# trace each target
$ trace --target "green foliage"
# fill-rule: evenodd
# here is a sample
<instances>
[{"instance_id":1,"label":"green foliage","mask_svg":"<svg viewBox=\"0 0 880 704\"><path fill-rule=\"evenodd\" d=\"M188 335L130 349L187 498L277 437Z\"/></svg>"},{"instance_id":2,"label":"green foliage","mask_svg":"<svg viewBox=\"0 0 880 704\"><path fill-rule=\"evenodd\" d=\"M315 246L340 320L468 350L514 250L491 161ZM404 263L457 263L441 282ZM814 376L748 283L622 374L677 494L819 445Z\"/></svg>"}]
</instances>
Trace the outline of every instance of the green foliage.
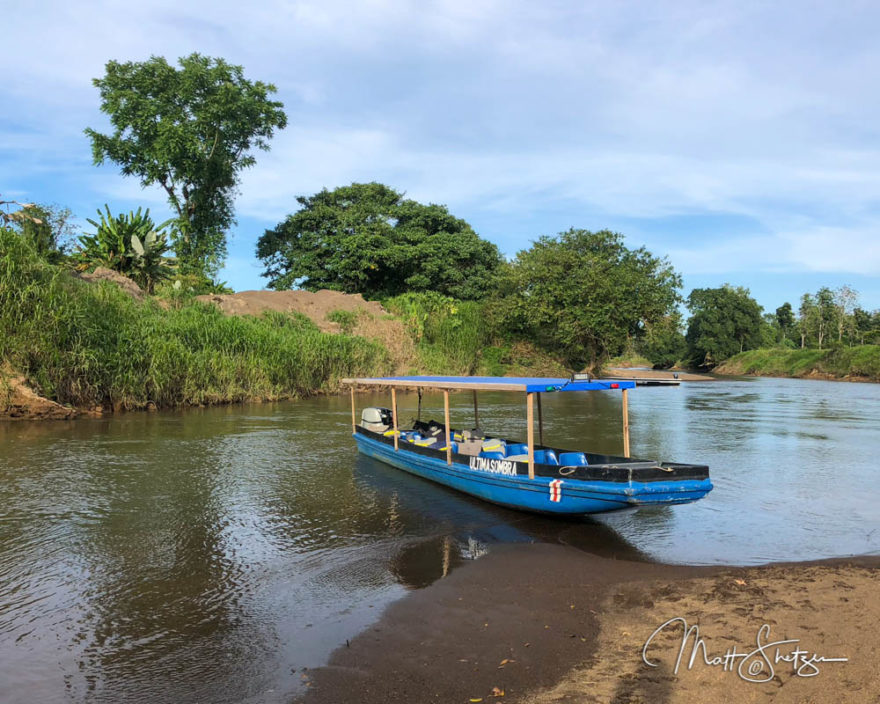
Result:
<instances>
[{"instance_id":1,"label":"green foliage","mask_svg":"<svg viewBox=\"0 0 880 704\"><path fill-rule=\"evenodd\" d=\"M170 249L164 229L171 221L156 225L150 216L149 209L143 212L140 208L135 212L113 216L105 203L105 212L98 211L99 221L88 219L89 223L96 228L96 233L79 237L80 248L75 257L82 267L104 266L131 278L139 284L148 294L152 294L157 283L170 278L174 272L170 259L165 256Z\"/></svg>"},{"instance_id":2,"label":"green foliage","mask_svg":"<svg viewBox=\"0 0 880 704\"><path fill-rule=\"evenodd\" d=\"M791 303L785 302L782 306L778 307L775 312L776 321L780 331L782 342L791 337L795 330L795 319Z\"/></svg>"},{"instance_id":3,"label":"green foliage","mask_svg":"<svg viewBox=\"0 0 880 704\"><path fill-rule=\"evenodd\" d=\"M0 357L22 373L39 392L58 401L84 406L101 405L124 409L139 408L151 402L163 408L183 404L211 404L246 400L286 398L333 387L335 380L345 375L382 374L390 371L389 355L380 345L354 336L323 334L305 317L274 313L259 317L226 317L214 306L189 301L165 311L150 299L139 303L110 283L88 284L41 260L33 248L12 232L0 230Z\"/></svg>"},{"instance_id":4,"label":"green foliage","mask_svg":"<svg viewBox=\"0 0 880 704\"><path fill-rule=\"evenodd\" d=\"M765 376L804 377L819 374L838 378L851 377L858 377L880 382L880 345L863 345L854 347L840 347L832 350L804 349L762 349L747 351L736 355L715 370L725 374L752 374Z\"/></svg>"},{"instance_id":5,"label":"green foliage","mask_svg":"<svg viewBox=\"0 0 880 704\"><path fill-rule=\"evenodd\" d=\"M70 209L54 205L41 205L37 204L29 207L26 211L29 217L21 218L15 223L15 228L21 236L31 244L40 256L52 263L58 263L64 258L69 244L73 237L74 230L71 222L73 215Z\"/></svg>"},{"instance_id":6,"label":"green foliage","mask_svg":"<svg viewBox=\"0 0 880 704\"><path fill-rule=\"evenodd\" d=\"M302 208L259 238L257 255L265 265L270 288L279 290L297 287L312 291L324 288L351 293L361 293L370 298L392 297L407 292L433 291L459 299L476 300L484 296L500 263L500 256L496 246L481 239L466 222L451 215L444 206L423 204L404 198L403 194L379 183L355 184L296 199Z\"/></svg>"},{"instance_id":7,"label":"green foliage","mask_svg":"<svg viewBox=\"0 0 880 704\"><path fill-rule=\"evenodd\" d=\"M624 350L630 341L643 336L647 327L672 314L679 299L681 280L667 260L654 256L644 248L630 250L624 244L622 235L606 230L598 232L572 229L555 237L542 237L528 250L522 251L499 278L500 296L492 307L505 329L514 336L536 341L544 349L561 355L569 366L579 369L585 366L595 369L607 358Z\"/></svg>"},{"instance_id":8,"label":"green foliage","mask_svg":"<svg viewBox=\"0 0 880 704\"><path fill-rule=\"evenodd\" d=\"M179 217L173 243L184 273L215 275L226 255L226 230L234 223L233 200L242 170L255 164L253 149L267 150L274 131L287 126L282 104L268 97L277 91L274 85L246 80L241 66L230 65L223 60L193 54L178 60L179 70L155 55L145 62L107 62L105 77L93 81L101 96L101 111L109 116L114 132L108 136L89 128L85 131L91 140L95 164L110 160L119 165L124 175L137 177L143 187L160 184Z\"/></svg>"},{"instance_id":9,"label":"green foliage","mask_svg":"<svg viewBox=\"0 0 880 704\"><path fill-rule=\"evenodd\" d=\"M477 368L482 349L488 342L491 332L485 323L484 306L475 301L459 301L433 292L404 294L384 301L384 307L403 320L412 339L416 342L425 368L439 372L470 374Z\"/></svg>"},{"instance_id":10,"label":"green foliage","mask_svg":"<svg viewBox=\"0 0 880 704\"><path fill-rule=\"evenodd\" d=\"M726 284L720 288L694 289L687 298L687 305L692 314L686 334L688 361L695 366L710 367L742 351L759 347L763 339L763 328L762 309L752 297L747 289Z\"/></svg>"},{"instance_id":11,"label":"green foliage","mask_svg":"<svg viewBox=\"0 0 880 704\"><path fill-rule=\"evenodd\" d=\"M651 323L646 324L644 336L639 346L640 350L650 362L653 367L665 369L671 367L684 358L687 352L687 343L681 329L682 324L680 315L676 312Z\"/></svg>"},{"instance_id":12,"label":"green foliage","mask_svg":"<svg viewBox=\"0 0 880 704\"><path fill-rule=\"evenodd\" d=\"M325 317L330 322L337 323L343 333L350 334L353 330L357 323L358 317L358 312L347 310L338 309L329 312Z\"/></svg>"}]
</instances>

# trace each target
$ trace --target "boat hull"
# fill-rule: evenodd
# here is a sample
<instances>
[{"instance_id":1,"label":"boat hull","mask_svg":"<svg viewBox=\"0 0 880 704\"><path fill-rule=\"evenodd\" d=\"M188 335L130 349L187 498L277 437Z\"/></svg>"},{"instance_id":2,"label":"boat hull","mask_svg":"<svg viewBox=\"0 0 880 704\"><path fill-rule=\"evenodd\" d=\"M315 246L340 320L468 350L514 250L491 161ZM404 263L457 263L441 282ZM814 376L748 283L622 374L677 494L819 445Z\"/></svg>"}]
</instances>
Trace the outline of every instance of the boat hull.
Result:
<instances>
[{"instance_id":1,"label":"boat hull","mask_svg":"<svg viewBox=\"0 0 880 704\"><path fill-rule=\"evenodd\" d=\"M521 462L477 462L469 456L454 454L452 464L447 463L444 452L409 449L404 443L395 451L392 441L359 430L353 435L361 453L413 474L496 504L533 512L569 515L584 515L618 510L637 506L682 504L700 499L713 488L709 478L642 482L634 481L586 481L573 478L540 476L530 479Z\"/></svg>"}]
</instances>

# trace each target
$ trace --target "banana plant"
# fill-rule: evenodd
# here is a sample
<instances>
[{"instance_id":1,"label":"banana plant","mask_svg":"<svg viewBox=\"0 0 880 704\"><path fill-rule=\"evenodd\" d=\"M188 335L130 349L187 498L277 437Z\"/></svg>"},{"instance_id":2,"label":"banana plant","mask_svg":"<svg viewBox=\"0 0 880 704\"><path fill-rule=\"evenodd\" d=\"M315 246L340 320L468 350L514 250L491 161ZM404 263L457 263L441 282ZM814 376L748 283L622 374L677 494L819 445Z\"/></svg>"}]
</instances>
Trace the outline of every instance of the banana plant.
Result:
<instances>
[{"instance_id":1,"label":"banana plant","mask_svg":"<svg viewBox=\"0 0 880 704\"><path fill-rule=\"evenodd\" d=\"M173 270L173 261L164 255L171 249L164 230L173 220L156 225L150 216L149 209L132 211L114 216L106 203L103 211L98 211L99 220L86 220L97 230L92 234L86 234L79 238L80 247L75 257L81 270L102 266L112 269L135 280L148 293L152 293L157 282L169 277Z\"/></svg>"},{"instance_id":2,"label":"banana plant","mask_svg":"<svg viewBox=\"0 0 880 704\"><path fill-rule=\"evenodd\" d=\"M170 247L165 234L151 229L142 242L139 236L134 233L131 237L131 249L133 277L148 294L152 294L155 288L155 284L172 276L175 269L171 258L165 256Z\"/></svg>"}]
</instances>

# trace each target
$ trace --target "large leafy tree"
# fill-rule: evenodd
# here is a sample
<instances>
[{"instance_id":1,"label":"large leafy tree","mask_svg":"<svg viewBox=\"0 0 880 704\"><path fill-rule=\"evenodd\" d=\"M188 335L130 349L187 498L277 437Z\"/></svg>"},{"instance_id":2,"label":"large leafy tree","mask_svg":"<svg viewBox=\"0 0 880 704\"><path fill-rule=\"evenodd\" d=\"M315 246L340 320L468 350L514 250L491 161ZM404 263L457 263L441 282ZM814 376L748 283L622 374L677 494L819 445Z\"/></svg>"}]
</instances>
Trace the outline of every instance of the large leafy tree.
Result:
<instances>
[{"instance_id":1,"label":"large leafy tree","mask_svg":"<svg viewBox=\"0 0 880 704\"><path fill-rule=\"evenodd\" d=\"M680 278L666 259L656 257L643 247L633 250L626 248L622 235L606 230L596 232L572 229L555 237L541 237L530 249L519 252L506 275L499 282L502 288L497 312L506 327L516 334L525 334L547 349L563 356L567 363L576 368L596 368L607 356L619 353L632 340L642 337L650 326L662 326L666 317L672 315L679 300Z\"/></svg>"},{"instance_id":2,"label":"large leafy tree","mask_svg":"<svg viewBox=\"0 0 880 704\"><path fill-rule=\"evenodd\" d=\"M242 67L229 64L222 59L193 54L179 60L177 69L163 58L155 56L144 62L107 62L105 77L93 80L101 95L101 110L109 116L114 131L108 136L88 127L85 132L91 139L95 164L109 160L120 165L123 175L139 177L142 186L161 185L178 217L174 244L183 273L215 274L226 255L226 231L234 222L233 198L242 170L255 164L254 149L268 150L273 131L287 126L282 103L269 99L276 90L274 85L245 79Z\"/></svg>"},{"instance_id":3,"label":"large leafy tree","mask_svg":"<svg viewBox=\"0 0 880 704\"><path fill-rule=\"evenodd\" d=\"M792 306L789 302L785 302L782 306L778 307L775 312L776 321L779 327L781 335L781 341L784 342L791 334L794 330L795 326L795 320Z\"/></svg>"},{"instance_id":4,"label":"large leafy tree","mask_svg":"<svg viewBox=\"0 0 880 704\"><path fill-rule=\"evenodd\" d=\"M763 309L751 296L749 290L742 287L734 287L726 284L722 287L695 289L688 296L687 305L692 314L689 322L686 338L690 363L702 367L711 367L740 352L760 347L763 341L763 329L765 325L762 315Z\"/></svg>"},{"instance_id":5,"label":"large leafy tree","mask_svg":"<svg viewBox=\"0 0 880 704\"><path fill-rule=\"evenodd\" d=\"M308 290L329 289L379 298L394 296L406 292L433 291L456 298L470 300L481 298L487 291L501 258L495 245L480 238L466 222L450 214L445 206L419 203L380 183L355 183L332 191L324 190L312 196L297 198L300 209L263 235L258 241L257 255L265 264L270 289L298 287Z\"/></svg>"}]
</instances>

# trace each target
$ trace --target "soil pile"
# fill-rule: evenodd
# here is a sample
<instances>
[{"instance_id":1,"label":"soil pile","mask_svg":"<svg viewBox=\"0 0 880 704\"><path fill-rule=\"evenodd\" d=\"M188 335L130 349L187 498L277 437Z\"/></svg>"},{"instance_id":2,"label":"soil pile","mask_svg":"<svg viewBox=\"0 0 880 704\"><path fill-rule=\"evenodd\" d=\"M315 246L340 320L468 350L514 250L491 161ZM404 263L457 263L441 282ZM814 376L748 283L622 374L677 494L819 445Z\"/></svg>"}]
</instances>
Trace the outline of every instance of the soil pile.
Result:
<instances>
[{"instance_id":1,"label":"soil pile","mask_svg":"<svg viewBox=\"0 0 880 704\"><path fill-rule=\"evenodd\" d=\"M378 341L388 350L394 362L397 374L410 368L415 357L414 345L402 322L391 317L378 302L365 300L360 294L346 294L338 291L322 290L316 292L287 290L283 291L245 291L233 294L219 294L198 296L197 300L217 305L226 315L259 315L267 311L304 314L324 332L335 333L345 332ZM337 311L356 314L352 326L348 329L331 319Z\"/></svg>"}]
</instances>

